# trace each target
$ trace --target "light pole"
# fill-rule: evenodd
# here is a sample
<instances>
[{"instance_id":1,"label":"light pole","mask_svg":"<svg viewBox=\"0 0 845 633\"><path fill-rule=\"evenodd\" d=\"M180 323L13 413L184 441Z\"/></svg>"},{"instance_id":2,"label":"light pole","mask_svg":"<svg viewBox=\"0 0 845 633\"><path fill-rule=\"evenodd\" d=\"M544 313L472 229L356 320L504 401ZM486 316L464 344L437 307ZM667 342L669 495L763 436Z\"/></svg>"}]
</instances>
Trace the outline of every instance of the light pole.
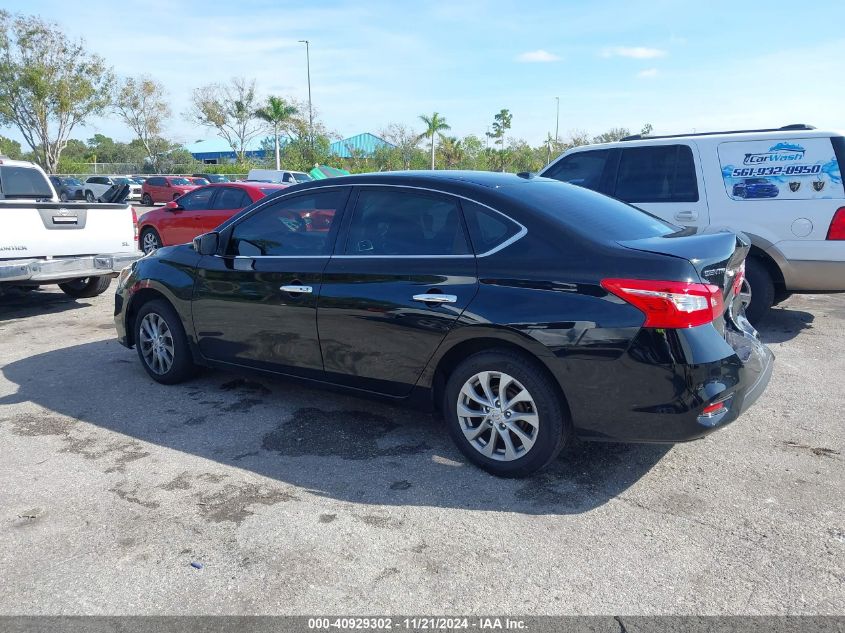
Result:
<instances>
[{"instance_id":1,"label":"light pole","mask_svg":"<svg viewBox=\"0 0 845 633\"><path fill-rule=\"evenodd\" d=\"M559 97L555 97L556 101L556 116L555 139L555 143L559 142L558 141L559 135L559 104L560 102Z\"/></svg>"},{"instance_id":2,"label":"light pole","mask_svg":"<svg viewBox=\"0 0 845 633\"><path fill-rule=\"evenodd\" d=\"M313 128L313 117L311 93L310 70L310 44L309 40L299 40L299 43L306 43L307 72L308 90L309 125L309 142L311 150L311 159L313 160L314 141Z\"/></svg>"}]
</instances>

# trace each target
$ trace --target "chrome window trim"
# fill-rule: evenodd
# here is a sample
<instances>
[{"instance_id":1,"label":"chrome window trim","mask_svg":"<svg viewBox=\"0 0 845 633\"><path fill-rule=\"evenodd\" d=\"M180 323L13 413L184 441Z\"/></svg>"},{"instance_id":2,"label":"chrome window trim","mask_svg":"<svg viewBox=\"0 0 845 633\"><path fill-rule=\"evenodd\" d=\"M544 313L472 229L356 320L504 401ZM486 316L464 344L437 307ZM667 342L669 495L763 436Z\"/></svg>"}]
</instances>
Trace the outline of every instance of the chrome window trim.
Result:
<instances>
[{"instance_id":1,"label":"chrome window trim","mask_svg":"<svg viewBox=\"0 0 845 633\"><path fill-rule=\"evenodd\" d=\"M249 257L250 259L267 258L336 258L349 259L356 258L411 259L456 258L487 257L500 251L524 237L528 231L526 227L506 214L486 204L472 198L456 193L421 186L373 183L361 183L343 184L333 183L335 184L312 187L283 194L268 200L251 211L248 217L261 211L265 206L279 201L289 196L294 196L316 190L343 187L388 187L410 189L425 191L451 196L477 204L490 210L500 215L520 228L518 232L493 248L481 254L447 255L317 255L304 256L288 255L261 256ZM214 255L218 257L224 256Z\"/></svg>"}]
</instances>

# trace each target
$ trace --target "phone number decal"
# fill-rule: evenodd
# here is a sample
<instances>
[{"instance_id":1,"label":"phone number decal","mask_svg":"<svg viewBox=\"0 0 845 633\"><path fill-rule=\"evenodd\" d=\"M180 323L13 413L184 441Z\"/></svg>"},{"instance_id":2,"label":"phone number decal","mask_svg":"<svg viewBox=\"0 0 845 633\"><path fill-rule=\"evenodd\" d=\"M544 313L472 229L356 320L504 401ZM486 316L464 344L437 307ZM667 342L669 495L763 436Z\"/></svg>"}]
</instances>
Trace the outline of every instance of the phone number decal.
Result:
<instances>
[{"instance_id":1,"label":"phone number decal","mask_svg":"<svg viewBox=\"0 0 845 633\"><path fill-rule=\"evenodd\" d=\"M737 168L733 170L731 176L735 178L751 177L756 176L778 176L783 175L790 176L813 175L821 172L821 165L793 165L783 166L747 168Z\"/></svg>"}]
</instances>

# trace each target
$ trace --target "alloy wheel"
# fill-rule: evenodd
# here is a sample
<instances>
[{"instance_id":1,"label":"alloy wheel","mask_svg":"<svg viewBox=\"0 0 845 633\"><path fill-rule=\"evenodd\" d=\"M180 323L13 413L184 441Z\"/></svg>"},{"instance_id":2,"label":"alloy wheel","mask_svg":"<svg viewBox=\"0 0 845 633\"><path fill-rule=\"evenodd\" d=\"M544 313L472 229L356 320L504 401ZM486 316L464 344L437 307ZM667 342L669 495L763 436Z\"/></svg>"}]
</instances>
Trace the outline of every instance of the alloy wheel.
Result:
<instances>
[{"instance_id":1,"label":"alloy wheel","mask_svg":"<svg viewBox=\"0 0 845 633\"><path fill-rule=\"evenodd\" d=\"M139 343L144 360L150 369L158 375L166 374L173 365L175 354L174 340L167 322L158 314L151 312L143 317L139 325Z\"/></svg>"},{"instance_id":2,"label":"alloy wheel","mask_svg":"<svg viewBox=\"0 0 845 633\"><path fill-rule=\"evenodd\" d=\"M540 422L536 403L526 388L510 375L494 371L482 371L467 380L461 389L457 404L457 414L461 430L472 447L484 456L497 461L512 461L523 457L531 450L538 436Z\"/></svg>"},{"instance_id":3,"label":"alloy wheel","mask_svg":"<svg viewBox=\"0 0 845 633\"><path fill-rule=\"evenodd\" d=\"M144 234L142 241L142 248L145 254L148 254L161 247L160 246L158 238L154 232L149 231Z\"/></svg>"},{"instance_id":4,"label":"alloy wheel","mask_svg":"<svg viewBox=\"0 0 845 633\"><path fill-rule=\"evenodd\" d=\"M743 279L738 296L742 305L743 309L747 309L750 304L752 300L752 290L750 285L747 279Z\"/></svg>"}]
</instances>

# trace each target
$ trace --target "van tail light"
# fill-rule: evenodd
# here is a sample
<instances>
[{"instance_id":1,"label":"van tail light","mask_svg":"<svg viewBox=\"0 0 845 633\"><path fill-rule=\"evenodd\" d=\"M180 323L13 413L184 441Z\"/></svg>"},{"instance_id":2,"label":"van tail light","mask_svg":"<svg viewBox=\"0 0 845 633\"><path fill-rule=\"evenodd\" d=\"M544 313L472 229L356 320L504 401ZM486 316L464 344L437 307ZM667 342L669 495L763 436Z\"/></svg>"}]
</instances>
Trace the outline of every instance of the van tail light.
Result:
<instances>
[{"instance_id":1,"label":"van tail light","mask_svg":"<svg viewBox=\"0 0 845 633\"><path fill-rule=\"evenodd\" d=\"M840 207L835 213L829 227L826 239L829 240L845 240L845 207Z\"/></svg>"},{"instance_id":2,"label":"van tail light","mask_svg":"<svg viewBox=\"0 0 845 633\"><path fill-rule=\"evenodd\" d=\"M687 282L628 279L605 279L601 281L602 287L642 311L646 317L643 327L658 328L689 328L710 323L723 314L724 306L721 289L717 285Z\"/></svg>"},{"instance_id":3,"label":"van tail light","mask_svg":"<svg viewBox=\"0 0 845 633\"><path fill-rule=\"evenodd\" d=\"M134 206L130 206L132 214L132 218L134 231L134 240L137 245L139 238L139 233L138 218L137 213Z\"/></svg>"}]
</instances>

